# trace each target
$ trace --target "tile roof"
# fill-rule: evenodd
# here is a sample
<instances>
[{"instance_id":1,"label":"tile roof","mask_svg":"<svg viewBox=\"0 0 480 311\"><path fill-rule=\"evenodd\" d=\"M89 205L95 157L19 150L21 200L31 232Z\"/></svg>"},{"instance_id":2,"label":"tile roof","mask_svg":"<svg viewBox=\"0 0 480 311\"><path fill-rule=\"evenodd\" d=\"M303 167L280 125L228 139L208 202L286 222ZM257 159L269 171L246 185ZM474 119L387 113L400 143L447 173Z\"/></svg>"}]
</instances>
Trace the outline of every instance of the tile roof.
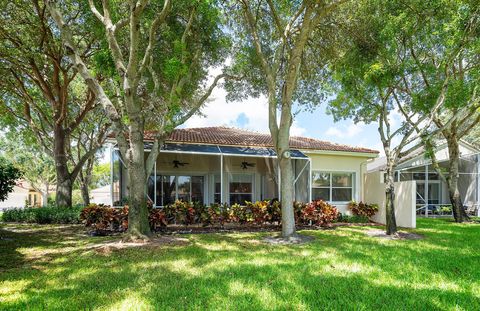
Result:
<instances>
[{"instance_id":1,"label":"tile roof","mask_svg":"<svg viewBox=\"0 0 480 311\"><path fill-rule=\"evenodd\" d=\"M174 130L166 142L179 143L213 144L218 145L269 147L273 146L270 135L242 129L227 127L203 127L201 128L186 128ZM290 138L290 148L313 150L330 151L352 152L378 154L378 151L366 148L338 144L310 138L294 136ZM153 139L154 132L150 131L145 131L145 141Z\"/></svg>"}]
</instances>

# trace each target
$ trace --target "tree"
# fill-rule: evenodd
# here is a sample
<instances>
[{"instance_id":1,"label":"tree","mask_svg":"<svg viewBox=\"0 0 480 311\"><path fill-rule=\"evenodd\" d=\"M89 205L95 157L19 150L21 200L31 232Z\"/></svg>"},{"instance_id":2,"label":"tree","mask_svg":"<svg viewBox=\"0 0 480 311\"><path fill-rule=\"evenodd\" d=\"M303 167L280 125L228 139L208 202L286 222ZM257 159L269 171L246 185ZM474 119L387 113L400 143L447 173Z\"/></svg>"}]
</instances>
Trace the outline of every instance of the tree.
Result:
<instances>
[{"instance_id":1,"label":"tree","mask_svg":"<svg viewBox=\"0 0 480 311\"><path fill-rule=\"evenodd\" d=\"M4 158L0 156L0 201L4 201L8 198L8 194L13 191L14 186L16 185L16 181L21 177L21 171L14 166Z\"/></svg>"},{"instance_id":2,"label":"tree","mask_svg":"<svg viewBox=\"0 0 480 311\"><path fill-rule=\"evenodd\" d=\"M293 209L293 189L294 179L292 165L289 152L290 130L293 120L293 105L295 101L315 103L322 99L320 88L323 53L322 46L326 41L326 31L319 26L322 22L326 23L330 14L342 1L315 1L279 2L259 0L255 1L241 0L239 5L232 4L233 12L238 12L232 26L236 31L238 46L233 68L244 73L244 80L229 89L236 88L248 94L266 94L268 99L269 128L280 166L280 177L282 209L282 237L289 237L295 235L295 225Z\"/></svg>"},{"instance_id":3,"label":"tree","mask_svg":"<svg viewBox=\"0 0 480 311\"><path fill-rule=\"evenodd\" d=\"M99 107L97 107L94 112L89 115L86 121L81 124L72 136L76 140L76 145L72 146L69 155L71 156L70 161L75 165L81 161L83 155L94 149L98 139L97 136L102 130L102 126L107 123L108 120ZM77 180L81 193L82 198L84 205L90 205L90 198L89 189L91 185L93 176L93 169L98 160L98 156L102 148L98 148L96 154L88 158L84 163L81 170L79 172ZM101 145L106 141L106 135L102 135Z\"/></svg>"},{"instance_id":4,"label":"tree","mask_svg":"<svg viewBox=\"0 0 480 311\"><path fill-rule=\"evenodd\" d=\"M92 13L98 21L102 34L96 38L96 43L106 45L106 59L112 61L110 83L115 91L109 94L91 71L84 59L84 50L75 40L75 25L71 25L64 15L71 13L64 10L64 2L48 1L50 12L61 34L72 64L80 74L103 107L106 115L110 120L120 153L124 160L129 177L129 222L128 237L134 239L147 237L150 233L147 216L146 199L146 180L153 167L164 140L173 129L184 122L201 107L221 79L227 76L223 73L215 77L210 85L206 85L209 67L224 64L228 43L220 25L220 17L217 7L210 1L176 1L173 5L170 0L160 1L147 0L118 2L103 0L98 8L96 2L90 0L89 5ZM144 129L155 130L155 135L152 150L145 161L144 144Z\"/></svg>"},{"instance_id":5,"label":"tree","mask_svg":"<svg viewBox=\"0 0 480 311\"><path fill-rule=\"evenodd\" d=\"M400 1L392 1L387 4L374 0L351 2L338 18L346 22L339 21L339 37L342 43L339 55L331 64L334 85L337 89L336 97L328 106L335 119L353 118L355 122L378 123L378 130L386 158L386 193L386 233L390 235L397 232L394 206L395 196L394 173L399 160L420 147L424 136L437 134L439 129L432 129L434 113L445 104L445 95L448 84L448 79L439 80L438 95L432 102L428 113L413 109L411 102L399 97L398 91L404 87L404 75L409 72L407 52L401 45L400 32L405 31L405 41L416 31L412 17L406 18L404 10L408 10L410 4ZM393 115L396 111L404 118L399 125L393 126ZM446 123L452 123L452 119Z\"/></svg>"},{"instance_id":6,"label":"tree","mask_svg":"<svg viewBox=\"0 0 480 311\"><path fill-rule=\"evenodd\" d=\"M47 206L50 189L56 184L56 179L55 164L51 156L45 153L37 143L31 132L6 132L6 137L0 140L0 148L3 152L4 156L8 158L10 162L22 172L22 178L30 183L32 188L39 192L42 196L43 206Z\"/></svg>"},{"instance_id":7,"label":"tree","mask_svg":"<svg viewBox=\"0 0 480 311\"><path fill-rule=\"evenodd\" d=\"M412 1L416 8L412 10L412 5L399 7L403 16L398 18L403 27L396 31L399 49L406 51L404 57L405 69L399 77L403 81L397 89L395 99L404 103L413 110L425 114L432 114L434 124L447 144L449 156L448 173L441 169L436 159L433 140L438 136L426 133L423 138L433 167L447 186L454 217L456 222L461 222L468 217L465 212L458 185L460 154L459 143L480 121L480 99L478 95L478 86L480 82L480 11L477 3L469 1L440 1L428 3ZM431 109L440 98L445 103L437 109ZM409 111L400 110L407 120Z\"/></svg>"},{"instance_id":8,"label":"tree","mask_svg":"<svg viewBox=\"0 0 480 311\"><path fill-rule=\"evenodd\" d=\"M39 0L23 0L19 1L3 1L5 9L1 16L0 31L0 56L2 60L0 88L1 92L0 110L2 117L8 121L13 129L20 127L27 128L33 132L38 142L54 160L56 171L56 206L72 206L72 187L85 162L92 157L103 142L109 124L100 124L95 136L95 142L89 150L84 150L75 164L71 161L71 144L75 144L73 136L77 130L96 106L95 96L77 76L77 71L67 60L66 51L61 42L59 34L51 28L51 21L45 3ZM87 47L83 53L84 60L90 59L94 51L90 38L90 32L82 28L81 38ZM77 14L70 16L70 23L89 24L83 13L80 9Z\"/></svg>"},{"instance_id":9,"label":"tree","mask_svg":"<svg viewBox=\"0 0 480 311\"><path fill-rule=\"evenodd\" d=\"M111 170L110 163L101 163L99 164L95 164L93 168L92 187L96 188L104 186L110 185L111 181L110 170Z\"/></svg>"},{"instance_id":10,"label":"tree","mask_svg":"<svg viewBox=\"0 0 480 311\"><path fill-rule=\"evenodd\" d=\"M478 147L480 144L480 124L477 124L477 125L473 127L471 131L469 132L465 138L466 141L473 145Z\"/></svg>"}]
</instances>

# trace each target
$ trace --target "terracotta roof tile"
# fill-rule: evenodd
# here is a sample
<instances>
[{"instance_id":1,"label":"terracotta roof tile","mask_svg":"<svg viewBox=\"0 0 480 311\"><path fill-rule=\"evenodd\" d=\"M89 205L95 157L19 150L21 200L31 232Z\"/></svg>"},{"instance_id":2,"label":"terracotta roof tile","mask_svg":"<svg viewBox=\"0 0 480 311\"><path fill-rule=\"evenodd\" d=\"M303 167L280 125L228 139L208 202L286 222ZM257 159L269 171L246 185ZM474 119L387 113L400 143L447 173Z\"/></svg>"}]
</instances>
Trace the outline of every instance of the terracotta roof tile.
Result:
<instances>
[{"instance_id":1,"label":"terracotta roof tile","mask_svg":"<svg viewBox=\"0 0 480 311\"><path fill-rule=\"evenodd\" d=\"M187 128L174 130L167 141L175 143L193 143L223 145L244 146L273 147L270 135L247 130L228 127L204 127L202 128ZM366 148L338 144L306 137L290 137L290 148L329 151L340 151L378 154L378 151ZM147 131L145 134L145 140L152 140L155 132Z\"/></svg>"}]
</instances>

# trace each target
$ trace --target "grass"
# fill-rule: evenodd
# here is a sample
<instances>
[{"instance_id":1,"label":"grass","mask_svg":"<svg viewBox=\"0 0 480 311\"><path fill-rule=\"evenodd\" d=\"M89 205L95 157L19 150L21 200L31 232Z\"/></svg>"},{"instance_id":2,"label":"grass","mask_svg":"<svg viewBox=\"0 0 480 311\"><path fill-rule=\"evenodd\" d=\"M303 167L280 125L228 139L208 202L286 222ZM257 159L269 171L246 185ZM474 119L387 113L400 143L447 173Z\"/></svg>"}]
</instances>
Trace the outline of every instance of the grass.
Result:
<instances>
[{"instance_id":1,"label":"grass","mask_svg":"<svg viewBox=\"0 0 480 311\"><path fill-rule=\"evenodd\" d=\"M417 233L424 235L424 240L384 240L366 236L364 232L368 227L344 227L328 230L301 232L316 238L312 243L293 246L273 246L262 243L260 238L269 233L213 234L184 235L185 243L130 248L101 252L95 251L94 246L119 238L105 237L86 237L81 227L73 225L30 225L6 224L0 225L0 298L0 310L36 309L63 310L93 309L104 310L201 310L205 309L238 310L315 310L319 309L358 310L480 310L480 224L456 224L444 219L419 219Z\"/></svg>"}]
</instances>

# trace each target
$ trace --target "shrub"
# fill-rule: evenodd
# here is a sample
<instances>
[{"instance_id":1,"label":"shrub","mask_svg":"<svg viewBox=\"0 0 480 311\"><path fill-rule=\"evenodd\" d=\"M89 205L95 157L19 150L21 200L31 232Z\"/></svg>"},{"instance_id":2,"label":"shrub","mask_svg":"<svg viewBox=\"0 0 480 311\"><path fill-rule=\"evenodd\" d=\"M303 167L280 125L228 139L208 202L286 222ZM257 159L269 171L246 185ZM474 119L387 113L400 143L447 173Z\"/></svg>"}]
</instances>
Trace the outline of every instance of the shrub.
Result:
<instances>
[{"instance_id":1,"label":"shrub","mask_svg":"<svg viewBox=\"0 0 480 311\"><path fill-rule=\"evenodd\" d=\"M448 214L452 213L452 207L448 205L445 205L440 207L440 212L443 214Z\"/></svg>"},{"instance_id":2,"label":"shrub","mask_svg":"<svg viewBox=\"0 0 480 311\"><path fill-rule=\"evenodd\" d=\"M209 224L219 224L223 227L225 223L230 222L233 216L232 215L232 211L230 207L226 203L222 204L214 203L208 207L209 221L208 225Z\"/></svg>"},{"instance_id":3,"label":"shrub","mask_svg":"<svg viewBox=\"0 0 480 311\"><path fill-rule=\"evenodd\" d=\"M278 200L274 199L270 201L268 207L268 212L270 216L270 221L271 223L275 222L279 223L281 220L281 204Z\"/></svg>"},{"instance_id":4,"label":"shrub","mask_svg":"<svg viewBox=\"0 0 480 311\"><path fill-rule=\"evenodd\" d=\"M156 231L160 229L165 228L168 224L167 218L165 212L161 209L152 209L149 213L149 222L151 230Z\"/></svg>"},{"instance_id":5,"label":"shrub","mask_svg":"<svg viewBox=\"0 0 480 311\"><path fill-rule=\"evenodd\" d=\"M225 223L232 222L243 224L254 224L261 225L281 221L281 206L279 201L268 201L246 202L245 207L238 204L230 206L226 204L214 204L207 206L200 203L193 203L177 201L172 204L170 204L161 209L149 208L149 223L152 230L156 231L165 227L170 224L181 224L185 225L200 224L204 226L215 225L219 224L223 227ZM101 233L108 231L125 231L128 227L128 206L121 208L114 208L106 206L92 204L85 208L81 214L81 219L86 226L92 228ZM328 225L338 217L338 212L336 208L325 202L320 200L307 204L296 202L294 204L294 210L296 222L306 225L312 225L323 226Z\"/></svg>"},{"instance_id":6,"label":"shrub","mask_svg":"<svg viewBox=\"0 0 480 311\"><path fill-rule=\"evenodd\" d=\"M362 216L369 218L375 215L379 208L377 204L369 204L361 202L358 203L354 201L352 201L348 204L348 208L352 211L353 215Z\"/></svg>"},{"instance_id":7,"label":"shrub","mask_svg":"<svg viewBox=\"0 0 480 311\"><path fill-rule=\"evenodd\" d=\"M258 201L254 202L246 202L246 207L245 207L251 216L247 221L253 222L256 224L263 224L267 222L271 222L272 216L269 212L269 208L270 202L268 201Z\"/></svg>"},{"instance_id":8,"label":"shrub","mask_svg":"<svg viewBox=\"0 0 480 311\"><path fill-rule=\"evenodd\" d=\"M80 218L85 225L85 226L94 228L95 230L100 232L107 231L117 231L124 232L128 227L128 206L121 208L113 208L109 206L101 205L91 204L83 209L81 213Z\"/></svg>"},{"instance_id":9,"label":"shrub","mask_svg":"<svg viewBox=\"0 0 480 311\"><path fill-rule=\"evenodd\" d=\"M303 224L308 225L327 226L337 219L339 214L337 209L333 206L322 200L316 200L308 204L303 207L304 208L300 207L300 213L298 221Z\"/></svg>"},{"instance_id":10,"label":"shrub","mask_svg":"<svg viewBox=\"0 0 480 311\"><path fill-rule=\"evenodd\" d=\"M302 202L296 202L295 200L294 205L294 211L295 223L298 224L303 223L303 214L305 207L306 209L307 204Z\"/></svg>"},{"instance_id":11,"label":"shrub","mask_svg":"<svg viewBox=\"0 0 480 311\"><path fill-rule=\"evenodd\" d=\"M71 208L51 206L47 206L45 207L37 207L17 208L5 210L3 212L2 220L6 222L20 222L44 224L73 224L80 223L80 219L81 207L71 207Z\"/></svg>"}]
</instances>

